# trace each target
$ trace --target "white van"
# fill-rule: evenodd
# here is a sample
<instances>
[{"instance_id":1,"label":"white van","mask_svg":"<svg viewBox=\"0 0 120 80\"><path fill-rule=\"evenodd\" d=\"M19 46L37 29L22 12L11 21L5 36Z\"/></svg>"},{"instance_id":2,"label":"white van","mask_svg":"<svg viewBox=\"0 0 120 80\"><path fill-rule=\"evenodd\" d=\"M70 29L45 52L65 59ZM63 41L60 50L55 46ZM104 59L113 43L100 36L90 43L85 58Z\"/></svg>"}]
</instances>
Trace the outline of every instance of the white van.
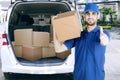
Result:
<instances>
[{"instance_id":1,"label":"white van","mask_svg":"<svg viewBox=\"0 0 120 80\"><path fill-rule=\"evenodd\" d=\"M20 1L16 0L15 3L11 4L11 5L8 10L7 15L6 22L0 26L3 29L1 30L0 31L1 47L0 51L2 68L4 75L9 75L7 74L12 73L31 74L58 74L67 73L71 73L73 72L74 64L74 50L73 48L70 52L70 54L65 55L61 55L61 57L56 56L46 57L34 60L31 61L31 59L22 57L20 57L24 55L20 54L22 55L16 55L20 52L23 52L18 49L18 53L15 51L17 50L15 47L14 49L15 35L15 30L27 29L31 29L34 31L39 31L46 32L51 34L50 28L51 26L51 16L55 15L59 13L70 11L72 10L72 8L70 4L66 2L58 1L34 1L30 0L30 1L25 0ZM18 36L21 40L20 36L25 36L23 35L17 35L17 38ZM49 54L51 50L48 50L46 54ZM24 40L21 42L27 42L28 39ZM31 54L31 52L29 51L30 54L26 56L32 55ZM27 31L26 30L25 35L27 34ZM21 34L23 34L22 32Z\"/></svg>"}]
</instances>

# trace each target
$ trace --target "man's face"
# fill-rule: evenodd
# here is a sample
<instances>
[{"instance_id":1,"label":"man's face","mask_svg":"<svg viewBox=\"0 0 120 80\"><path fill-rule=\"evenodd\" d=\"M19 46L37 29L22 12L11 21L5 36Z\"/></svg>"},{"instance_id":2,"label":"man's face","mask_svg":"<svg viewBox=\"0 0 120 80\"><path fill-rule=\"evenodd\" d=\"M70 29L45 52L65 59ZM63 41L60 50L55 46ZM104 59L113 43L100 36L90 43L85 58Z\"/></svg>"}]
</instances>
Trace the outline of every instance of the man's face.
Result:
<instances>
[{"instance_id":1,"label":"man's face","mask_svg":"<svg viewBox=\"0 0 120 80\"><path fill-rule=\"evenodd\" d=\"M93 11L89 11L85 13L84 14L83 16L85 21L88 26L92 26L96 24L98 19L98 13L97 13Z\"/></svg>"}]
</instances>

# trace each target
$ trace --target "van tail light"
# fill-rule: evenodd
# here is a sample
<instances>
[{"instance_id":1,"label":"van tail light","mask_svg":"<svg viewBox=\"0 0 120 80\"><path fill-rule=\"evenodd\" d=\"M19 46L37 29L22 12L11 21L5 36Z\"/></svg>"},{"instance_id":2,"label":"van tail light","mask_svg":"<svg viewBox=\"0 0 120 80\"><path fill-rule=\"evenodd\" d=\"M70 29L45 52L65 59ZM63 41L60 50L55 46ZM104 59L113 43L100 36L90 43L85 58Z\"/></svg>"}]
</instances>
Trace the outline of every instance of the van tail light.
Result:
<instances>
[{"instance_id":1,"label":"van tail light","mask_svg":"<svg viewBox=\"0 0 120 80\"><path fill-rule=\"evenodd\" d=\"M6 34L2 34L2 38L6 38Z\"/></svg>"},{"instance_id":2,"label":"van tail light","mask_svg":"<svg viewBox=\"0 0 120 80\"><path fill-rule=\"evenodd\" d=\"M8 42L2 42L2 45L8 45Z\"/></svg>"},{"instance_id":3,"label":"van tail light","mask_svg":"<svg viewBox=\"0 0 120 80\"><path fill-rule=\"evenodd\" d=\"M2 45L8 45L8 43L6 39L6 34L2 34L1 38L2 36Z\"/></svg>"}]
</instances>

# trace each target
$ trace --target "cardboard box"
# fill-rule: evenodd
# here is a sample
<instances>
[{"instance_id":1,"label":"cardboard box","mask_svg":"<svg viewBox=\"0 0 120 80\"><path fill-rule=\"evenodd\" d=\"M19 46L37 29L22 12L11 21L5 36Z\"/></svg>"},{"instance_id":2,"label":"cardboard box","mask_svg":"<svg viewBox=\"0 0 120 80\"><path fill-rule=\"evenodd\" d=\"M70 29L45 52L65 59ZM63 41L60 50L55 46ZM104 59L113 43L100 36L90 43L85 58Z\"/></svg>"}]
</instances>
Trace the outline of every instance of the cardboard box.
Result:
<instances>
[{"instance_id":1,"label":"cardboard box","mask_svg":"<svg viewBox=\"0 0 120 80\"><path fill-rule=\"evenodd\" d=\"M15 45L32 45L32 29L17 29L14 31L15 39Z\"/></svg>"},{"instance_id":2,"label":"cardboard box","mask_svg":"<svg viewBox=\"0 0 120 80\"><path fill-rule=\"evenodd\" d=\"M57 56L56 55L54 47L43 47L42 50L42 58L53 57Z\"/></svg>"},{"instance_id":3,"label":"cardboard box","mask_svg":"<svg viewBox=\"0 0 120 80\"><path fill-rule=\"evenodd\" d=\"M49 33L47 32L33 32L33 46L37 46L48 47L49 45Z\"/></svg>"},{"instance_id":4,"label":"cardboard box","mask_svg":"<svg viewBox=\"0 0 120 80\"><path fill-rule=\"evenodd\" d=\"M22 46L18 45L13 45L13 46L15 53L16 57L22 57Z\"/></svg>"},{"instance_id":5,"label":"cardboard box","mask_svg":"<svg viewBox=\"0 0 120 80\"><path fill-rule=\"evenodd\" d=\"M18 29L14 31L15 35L15 45L26 45L33 46L31 45L35 46L39 46L46 47L49 45L49 33L47 32L33 32L32 29Z\"/></svg>"},{"instance_id":6,"label":"cardboard box","mask_svg":"<svg viewBox=\"0 0 120 80\"><path fill-rule=\"evenodd\" d=\"M79 17L76 11L70 11L68 12L62 13L52 17L52 24L54 29L55 29L57 37L60 42L64 42L66 40L78 37L80 37L80 33L82 28L81 23L81 22L78 17Z\"/></svg>"},{"instance_id":7,"label":"cardboard box","mask_svg":"<svg viewBox=\"0 0 120 80\"><path fill-rule=\"evenodd\" d=\"M42 48L40 47L27 46L23 46L22 50L22 54L23 58L31 61L34 61L42 58Z\"/></svg>"},{"instance_id":8,"label":"cardboard box","mask_svg":"<svg viewBox=\"0 0 120 80\"><path fill-rule=\"evenodd\" d=\"M60 53L56 53L56 56L59 58L64 59L68 57L71 53L70 49L69 51L65 51Z\"/></svg>"}]
</instances>

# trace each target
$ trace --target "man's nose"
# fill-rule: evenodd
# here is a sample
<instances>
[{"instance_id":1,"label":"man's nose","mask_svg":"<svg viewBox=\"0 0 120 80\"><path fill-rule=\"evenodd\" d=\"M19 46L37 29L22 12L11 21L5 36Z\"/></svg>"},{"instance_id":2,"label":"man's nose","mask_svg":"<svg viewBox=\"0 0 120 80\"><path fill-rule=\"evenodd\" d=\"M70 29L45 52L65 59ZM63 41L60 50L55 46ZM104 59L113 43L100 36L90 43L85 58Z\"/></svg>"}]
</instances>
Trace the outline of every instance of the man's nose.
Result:
<instances>
[{"instance_id":1,"label":"man's nose","mask_svg":"<svg viewBox=\"0 0 120 80\"><path fill-rule=\"evenodd\" d=\"M89 18L92 18L94 16L91 14L89 14Z\"/></svg>"}]
</instances>

